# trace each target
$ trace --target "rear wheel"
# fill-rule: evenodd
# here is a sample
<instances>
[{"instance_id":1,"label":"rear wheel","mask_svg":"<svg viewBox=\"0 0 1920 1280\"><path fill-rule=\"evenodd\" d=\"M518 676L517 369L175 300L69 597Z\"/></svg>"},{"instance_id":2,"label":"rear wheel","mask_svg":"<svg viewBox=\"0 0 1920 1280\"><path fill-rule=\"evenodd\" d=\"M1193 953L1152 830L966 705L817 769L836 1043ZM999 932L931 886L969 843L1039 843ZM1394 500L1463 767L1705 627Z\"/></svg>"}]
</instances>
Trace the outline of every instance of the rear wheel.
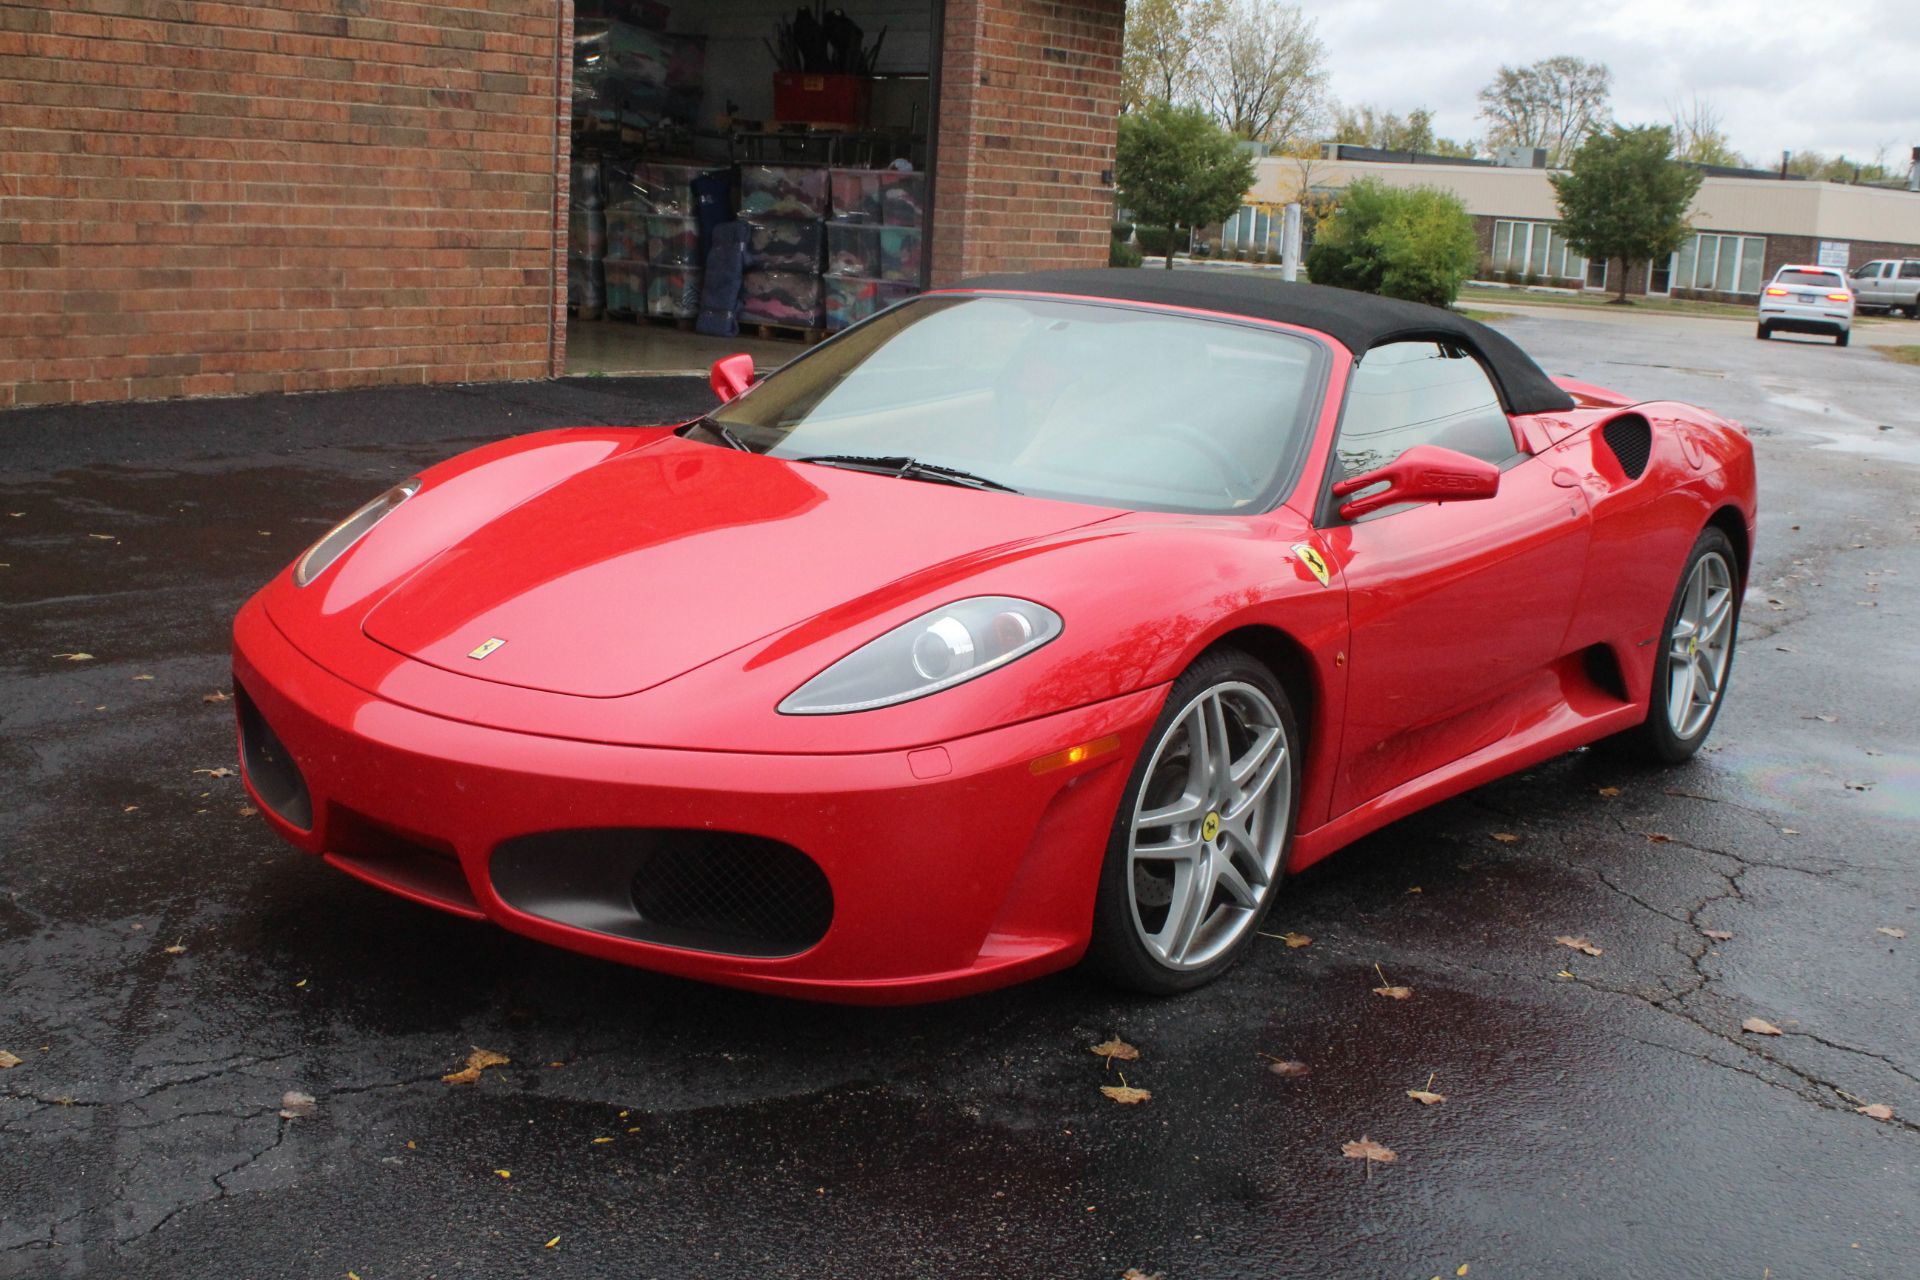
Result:
<instances>
[{"instance_id":1,"label":"rear wheel","mask_svg":"<svg viewBox=\"0 0 1920 1280\"><path fill-rule=\"evenodd\" d=\"M1771 338L1771 328L1764 322L1757 325L1757 338L1761 340L1766 340Z\"/></svg>"},{"instance_id":2,"label":"rear wheel","mask_svg":"<svg viewBox=\"0 0 1920 1280\"><path fill-rule=\"evenodd\" d=\"M1641 725L1617 738L1614 744L1652 763L1675 765L1691 757L1704 743L1719 713L1735 649L1741 587L1737 559L1726 533L1712 526L1702 532L1688 559L1661 633L1663 640L1655 666L1648 715Z\"/></svg>"},{"instance_id":3,"label":"rear wheel","mask_svg":"<svg viewBox=\"0 0 1920 1280\"><path fill-rule=\"evenodd\" d=\"M1176 681L1139 757L1114 821L1096 899L1089 962L1119 984L1152 994L1169 994L1202 986L1228 969L1251 942L1276 893L1291 843L1300 774L1299 734L1284 690L1265 666L1238 650L1223 649L1205 655Z\"/></svg>"},{"instance_id":4,"label":"rear wheel","mask_svg":"<svg viewBox=\"0 0 1920 1280\"><path fill-rule=\"evenodd\" d=\"M1836 336L1836 345L1843 348L1849 346L1850 336L1850 331L1844 330Z\"/></svg>"}]
</instances>

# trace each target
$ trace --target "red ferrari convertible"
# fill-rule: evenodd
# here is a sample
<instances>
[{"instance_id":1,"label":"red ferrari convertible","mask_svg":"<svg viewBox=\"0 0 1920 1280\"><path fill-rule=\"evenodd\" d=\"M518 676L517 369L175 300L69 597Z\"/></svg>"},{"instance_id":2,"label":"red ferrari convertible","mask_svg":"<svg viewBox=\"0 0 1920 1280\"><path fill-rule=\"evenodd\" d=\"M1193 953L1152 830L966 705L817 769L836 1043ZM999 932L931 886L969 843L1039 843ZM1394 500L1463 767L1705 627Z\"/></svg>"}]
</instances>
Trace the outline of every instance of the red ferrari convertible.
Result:
<instances>
[{"instance_id":1,"label":"red ferrari convertible","mask_svg":"<svg viewBox=\"0 0 1920 1280\"><path fill-rule=\"evenodd\" d=\"M1698 750L1723 702L1754 531L1755 463L1742 428L1709 412L1549 378L1503 335L1440 309L1235 275L1101 270L983 278L915 298L860 323L755 384L747 356L715 365L719 408L679 427L565 429L494 443L428 469L349 516L247 604L235 622L235 693L247 785L277 832L346 872L413 900L608 959L719 983L835 1001L902 1002L971 993L1089 960L1125 985L1170 993L1212 980L1244 952L1289 873L1422 806L1601 738L1671 764Z\"/></svg>"}]
</instances>

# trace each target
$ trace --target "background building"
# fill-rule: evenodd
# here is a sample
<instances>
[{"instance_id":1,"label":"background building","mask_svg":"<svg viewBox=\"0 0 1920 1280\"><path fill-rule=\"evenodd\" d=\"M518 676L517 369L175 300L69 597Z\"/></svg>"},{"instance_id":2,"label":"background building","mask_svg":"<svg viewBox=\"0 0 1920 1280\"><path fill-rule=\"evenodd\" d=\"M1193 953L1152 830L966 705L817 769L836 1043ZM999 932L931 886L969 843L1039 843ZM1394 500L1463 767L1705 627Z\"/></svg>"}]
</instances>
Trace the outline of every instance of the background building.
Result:
<instances>
[{"instance_id":1,"label":"background building","mask_svg":"<svg viewBox=\"0 0 1920 1280\"><path fill-rule=\"evenodd\" d=\"M1889 257L1920 257L1920 194L1888 188L1786 179L1761 171L1708 168L1689 214L1696 234L1665 262L1630 264L1628 293L1747 301L1756 298L1765 280L1782 264L1818 262L1845 267ZM1557 230L1558 211L1549 173L1538 155L1519 155L1519 164L1461 160L1332 144L1307 158L1269 156L1259 160L1247 207L1219 232L1221 245L1263 245L1275 220L1261 214L1307 195L1335 196L1351 182L1368 177L1398 187L1431 186L1451 191L1464 202L1479 229L1484 279L1596 289L1618 288L1610 275L1620 264L1589 262L1569 248Z\"/></svg>"},{"instance_id":2,"label":"background building","mask_svg":"<svg viewBox=\"0 0 1920 1280\"><path fill-rule=\"evenodd\" d=\"M570 188L576 136L617 137L625 157L710 169L747 161L809 166L839 160L820 142L743 144L735 134L786 132L774 86L776 22L794 16L794 0L496 0L43 0L0 3L0 396L0 405L314 389L389 383L538 378L565 372L569 337L567 273L577 203ZM902 158L926 175L916 287L987 270L1103 264L1107 253L1124 0L835 0L880 48L859 117L810 134L855 130L889 140L852 158L862 165ZM635 66L665 49L674 61L657 76L665 98L594 115L589 84L576 111L575 61L587 67L609 20L641 33ZM703 360L724 343L677 348L675 360Z\"/></svg>"}]
</instances>

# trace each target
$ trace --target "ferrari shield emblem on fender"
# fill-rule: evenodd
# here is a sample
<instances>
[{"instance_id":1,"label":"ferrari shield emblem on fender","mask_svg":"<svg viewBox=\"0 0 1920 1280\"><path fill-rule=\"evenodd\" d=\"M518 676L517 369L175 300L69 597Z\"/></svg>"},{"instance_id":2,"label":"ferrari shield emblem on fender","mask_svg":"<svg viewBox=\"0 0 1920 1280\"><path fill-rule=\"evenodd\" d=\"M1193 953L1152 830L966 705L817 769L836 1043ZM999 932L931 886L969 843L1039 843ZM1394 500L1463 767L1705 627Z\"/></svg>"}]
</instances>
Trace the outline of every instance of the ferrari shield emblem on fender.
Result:
<instances>
[{"instance_id":1,"label":"ferrari shield emblem on fender","mask_svg":"<svg viewBox=\"0 0 1920 1280\"><path fill-rule=\"evenodd\" d=\"M467 656L472 659L482 660L504 645L505 640L491 637L469 652Z\"/></svg>"},{"instance_id":2,"label":"ferrari shield emblem on fender","mask_svg":"<svg viewBox=\"0 0 1920 1280\"><path fill-rule=\"evenodd\" d=\"M1330 580L1330 571L1326 562L1319 552L1310 544L1306 543L1293 544L1291 549L1300 562L1310 571L1323 587L1328 585Z\"/></svg>"}]
</instances>

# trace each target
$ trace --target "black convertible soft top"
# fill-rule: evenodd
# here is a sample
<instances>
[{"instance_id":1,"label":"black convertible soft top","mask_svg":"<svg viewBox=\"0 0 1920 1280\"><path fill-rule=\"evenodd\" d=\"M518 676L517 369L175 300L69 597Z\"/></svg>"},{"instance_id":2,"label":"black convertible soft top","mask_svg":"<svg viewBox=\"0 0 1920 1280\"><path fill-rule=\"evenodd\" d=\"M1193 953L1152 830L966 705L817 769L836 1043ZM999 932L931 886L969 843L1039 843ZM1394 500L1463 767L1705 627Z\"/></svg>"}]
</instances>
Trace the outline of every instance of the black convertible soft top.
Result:
<instances>
[{"instance_id":1,"label":"black convertible soft top","mask_svg":"<svg viewBox=\"0 0 1920 1280\"><path fill-rule=\"evenodd\" d=\"M1173 270L1144 268L1071 270L980 276L952 286L959 290L1050 293L1209 310L1302 326L1328 335L1357 355L1389 341L1428 339L1452 342L1477 354L1495 379L1510 414L1527 414L1571 410L1576 402L1550 379L1526 353L1501 333L1456 313L1425 305L1323 286L1284 282L1260 272L1201 269Z\"/></svg>"}]
</instances>

